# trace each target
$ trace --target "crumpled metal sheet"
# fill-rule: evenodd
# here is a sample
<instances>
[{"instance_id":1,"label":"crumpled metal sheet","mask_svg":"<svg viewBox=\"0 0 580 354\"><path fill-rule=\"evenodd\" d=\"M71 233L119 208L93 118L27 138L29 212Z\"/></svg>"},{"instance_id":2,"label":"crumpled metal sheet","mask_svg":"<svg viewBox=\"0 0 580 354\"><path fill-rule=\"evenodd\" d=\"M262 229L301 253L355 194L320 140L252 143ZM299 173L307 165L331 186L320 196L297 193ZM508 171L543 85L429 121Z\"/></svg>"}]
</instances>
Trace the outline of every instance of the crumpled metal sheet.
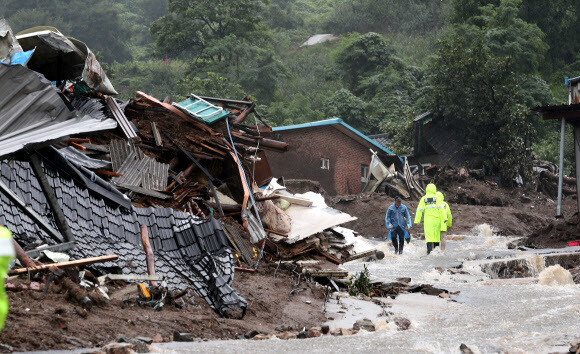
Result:
<instances>
[{"instance_id":1,"label":"crumpled metal sheet","mask_svg":"<svg viewBox=\"0 0 580 354\"><path fill-rule=\"evenodd\" d=\"M94 55L85 43L72 37L66 37L55 28L47 26L38 26L17 33L16 38L24 50L36 49L28 64L29 68L41 73L49 80L53 81L60 80L76 80L81 79L86 82L89 87L101 93L112 95L119 94L114 88Z\"/></svg>"},{"instance_id":2,"label":"crumpled metal sheet","mask_svg":"<svg viewBox=\"0 0 580 354\"><path fill-rule=\"evenodd\" d=\"M70 146L57 150L62 156L75 165L80 166L91 169L106 168L112 164L108 161L97 159L92 158L84 154L72 146Z\"/></svg>"},{"instance_id":3,"label":"crumpled metal sheet","mask_svg":"<svg viewBox=\"0 0 580 354\"><path fill-rule=\"evenodd\" d=\"M6 63L10 63L10 58L16 53L24 51L13 34L12 30L5 19L0 19L0 60Z\"/></svg>"},{"instance_id":4,"label":"crumpled metal sheet","mask_svg":"<svg viewBox=\"0 0 580 354\"><path fill-rule=\"evenodd\" d=\"M20 150L29 144L42 142L60 138L69 135L101 130L115 129L117 125L116 121L112 119L98 120L88 115L78 116L75 111L71 111L52 84L37 73L20 65L12 66L0 63L0 156Z\"/></svg>"}]
</instances>

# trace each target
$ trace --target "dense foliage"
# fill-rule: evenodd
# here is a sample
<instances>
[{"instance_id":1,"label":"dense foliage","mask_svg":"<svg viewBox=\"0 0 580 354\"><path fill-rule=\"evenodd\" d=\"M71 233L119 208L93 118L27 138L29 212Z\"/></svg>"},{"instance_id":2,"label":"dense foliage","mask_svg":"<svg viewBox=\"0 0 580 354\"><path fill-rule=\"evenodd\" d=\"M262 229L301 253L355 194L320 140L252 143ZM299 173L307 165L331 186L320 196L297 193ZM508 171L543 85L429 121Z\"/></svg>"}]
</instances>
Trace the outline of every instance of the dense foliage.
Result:
<instances>
[{"instance_id":1,"label":"dense foliage","mask_svg":"<svg viewBox=\"0 0 580 354\"><path fill-rule=\"evenodd\" d=\"M466 151L482 158L489 169L508 179L529 173L529 163L534 157L555 160L557 156L558 123L543 121L528 109L534 106L567 102L563 77L580 75L580 43L574 36L580 27L580 1L574 0L354 0L104 0L0 0L0 17L6 17L16 31L39 25L49 25L85 42L97 53L123 97L131 97L138 89L162 98L170 96L177 100L192 92L234 98L249 96L256 100L263 115L275 125L292 124L337 117L367 134L385 133L392 139L390 149L401 154L413 152L413 118L429 110L443 119L446 129L466 139ZM338 39L311 46L302 45L311 35L332 32ZM573 144L567 144L567 165L569 173Z\"/></svg>"}]
</instances>

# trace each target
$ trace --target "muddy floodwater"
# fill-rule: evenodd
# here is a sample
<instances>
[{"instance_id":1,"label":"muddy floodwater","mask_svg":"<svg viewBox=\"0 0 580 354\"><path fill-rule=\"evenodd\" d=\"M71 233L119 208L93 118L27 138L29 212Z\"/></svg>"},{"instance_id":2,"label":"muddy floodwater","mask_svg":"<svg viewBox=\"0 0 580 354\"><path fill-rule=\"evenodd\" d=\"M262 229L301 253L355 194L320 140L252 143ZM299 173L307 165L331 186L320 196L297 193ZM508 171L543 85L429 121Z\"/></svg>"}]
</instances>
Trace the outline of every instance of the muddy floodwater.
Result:
<instances>
[{"instance_id":1,"label":"muddy floodwater","mask_svg":"<svg viewBox=\"0 0 580 354\"><path fill-rule=\"evenodd\" d=\"M383 299L392 306L387 310L412 321L410 330L401 331L381 320L382 309L373 303L342 297L339 304L335 298L329 300L327 308L330 328L351 327L355 320L368 317L379 327L376 332L363 332L350 336L324 336L319 338L286 340L273 339L261 341L239 340L192 343L167 343L156 346L159 352L271 353L286 352L433 352L458 352L461 344L465 344L475 352L567 352L571 340L580 339L580 284L538 285L538 275L543 269L543 259L557 253L580 253L580 247L552 250L508 250L507 244L514 239L494 235L485 227L469 235L452 235L445 252L436 251L427 256L423 241L416 239L406 245L403 256L394 256L389 243L374 242L376 246L385 250L387 256L379 261L354 261L341 266L352 273L360 272L366 264L373 280L389 282L401 277L410 277L413 283L426 283L458 293L447 299L421 294L401 294L395 299ZM494 271L502 262L521 264L530 274L523 278L502 279ZM464 274L453 274L447 271L441 272L435 268L457 267L461 261Z\"/></svg>"}]
</instances>

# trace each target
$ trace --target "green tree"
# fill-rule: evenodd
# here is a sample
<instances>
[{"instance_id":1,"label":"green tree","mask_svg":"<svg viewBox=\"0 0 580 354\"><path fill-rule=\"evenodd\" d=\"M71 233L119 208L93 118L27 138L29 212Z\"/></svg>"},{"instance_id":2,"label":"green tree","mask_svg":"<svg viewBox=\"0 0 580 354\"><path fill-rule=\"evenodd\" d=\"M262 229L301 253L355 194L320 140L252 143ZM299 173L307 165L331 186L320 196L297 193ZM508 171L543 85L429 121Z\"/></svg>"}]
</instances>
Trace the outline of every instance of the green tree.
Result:
<instances>
[{"instance_id":1,"label":"green tree","mask_svg":"<svg viewBox=\"0 0 580 354\"><path fill-rule=\"evenodd\" d=\"M498 5L489 4L481 8L482 14L480 17L476 17L476 21L482 22L482 29L486 34L487 44L494 54L501 56L510 56L514 58L518 71L526 73L531 73L536 72L541 64L548 47L548 46L543 40L545 35L537 25L526 22L519 15L519 10L523 0L501 0Z\"/></svg>"},{"instance_id":2,"label":"green tree","mask_svg":"<svg viewBox=\"0 0 580 354\"><path fill-rule=\"evenodd\" d=\"M528 110L522 103L524 99L519 76L514 73L513 62L510 58L496 56L485 43L486 39L484 34L480 33L470 44L459 37L443 41L437 57L430 68L432 75L430 79L430 95L429 105L436 115L443 118L445 128L464 138L464 150L470 154L482 158L487 167L501 176L504 181L510 181L519 175L529 178L531 163L530 139L533 127L527 118Z\"/></svg>"},{"instance_id":3,"label":"green tree","mask_svg":"<svg viewBox=\"0 0 580 354\"><path fill-rule=\"evenodd\" d=\"M551 65L545 67L543 71L546 72L556 69L557 70L564 64L569 64L575 61L577 53L580 52L580 41L574 39L577 37L580 26L580 2L575 0L552 0L546 5L546 1L538 0L527 0L522 3L520 12L521 16L525 21L536 24L546 35L545 40L549 47L547 58L548 58Z\"/></svg>"},{"instance_id":4,"label":"green tree","mask_svg":"<svg viewBox=\"0 0 580 354\"><path fill-rule=\"evenodd\" d=\"M337 51L335 61L343 71L343 75L352 91L356 89L361 79L375 73L380 69L389 65L392 59L394 50L383 36L377 33L372 32L362 35L354 34L347 40L345 45Z\"/></svg>"},{"instance_id":5,"label":"green tree","mask_svg":"<svg viewBox=\"0 0 580 354\"><path fill-rule=\"evenodd\" d=\"M522 5L522 0L498 0L496 5L495 2L474 9L475 5L480 5L482 1L468 1L464 3L460 1L453 3L458 7L455 13L464 23L451 27L451 36L460 36L471 42L483 32L485 40L483 44L498 56L511 56L514 60L514 69L521 73L536 73L542 64L548 46L543 40L545 35L536 24L525 22L520 16L519 12Z\"/></svg>"},{"instance_id":6,"label":"green tree","mask_svg":"<svg viewBox=\"0 0 580 354\"><path fill-rule=\"evenodd\" d=\"M268 38L268 31L260 15L264 5L264 0L168 0L168 7L169 13L153 23L150 31L157 37L156 41L160 54L165 57L175 57L183 55L187 55L199 58L206 57L219 62L225 59L232 59L239 54L243 46L263 46Z\"/></svg>"},{"instance_id":7,"label":"green tree","mask_svg":"<svg viewBox=\"0 0 580 354\"><path fill-rule=\"evenodd\" d=\"M324 112L327 117L336 117L340 118L353 127L365 134L370 134L377 131L378 121L375 117L367 115L367 103L346 89L342 89L335 92L327 101L324 106Z\"/></svg>"}]
</instances>

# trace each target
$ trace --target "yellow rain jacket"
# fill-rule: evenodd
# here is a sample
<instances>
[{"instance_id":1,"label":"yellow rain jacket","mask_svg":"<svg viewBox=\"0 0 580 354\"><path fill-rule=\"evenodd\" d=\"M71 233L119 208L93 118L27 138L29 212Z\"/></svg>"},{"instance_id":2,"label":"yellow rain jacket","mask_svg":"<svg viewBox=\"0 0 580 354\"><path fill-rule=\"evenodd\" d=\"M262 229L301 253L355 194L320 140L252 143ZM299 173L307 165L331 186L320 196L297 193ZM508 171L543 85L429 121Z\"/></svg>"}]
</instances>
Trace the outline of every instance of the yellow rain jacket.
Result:
<instances>
[{"instance_id":1,"label":"yellow rain jacket","mask_svg":"<svg viewBox=\"0 0 580 354\"><path fill-rule=\"evenodd\" d=\"M426 188L426 194L421 199L418 205L415 220L415 224L420 224L423 213L425 213L424 222L424 230L426 242L440 242L441 224L447 222L447 218L441 206L441 201L436 194L437 192L435 184L429 184Z\"/></svg>"},{"instance_id":2,"label":"yellow rain jacket","mask_svg":"<svg viewBox=\"0 0 580 354\"><path fill-rule=\"evenodd\" d=\"M0 332L4 327L4 322L8 312L8 300L5 289L4 282L8 272L9 262L15 255L14 247L12 243L11 234L9 230L4 227L0 226Z\"/></svg>"},{"instance_id":3,"label":"yellow rain jacket","mask_svg":"<svg viewBox=\"0 0 580 354\"><path fill-rule=\"evenodd\" d=\"M444 195L440 192L436 193L440 200L443 211L445 214L447 218L447 222L442 223L441 226L441 230L442 232L446 232L448 227L452 227L452 216L449 205L444 200Z\"/></svg>"}]
</instances>

